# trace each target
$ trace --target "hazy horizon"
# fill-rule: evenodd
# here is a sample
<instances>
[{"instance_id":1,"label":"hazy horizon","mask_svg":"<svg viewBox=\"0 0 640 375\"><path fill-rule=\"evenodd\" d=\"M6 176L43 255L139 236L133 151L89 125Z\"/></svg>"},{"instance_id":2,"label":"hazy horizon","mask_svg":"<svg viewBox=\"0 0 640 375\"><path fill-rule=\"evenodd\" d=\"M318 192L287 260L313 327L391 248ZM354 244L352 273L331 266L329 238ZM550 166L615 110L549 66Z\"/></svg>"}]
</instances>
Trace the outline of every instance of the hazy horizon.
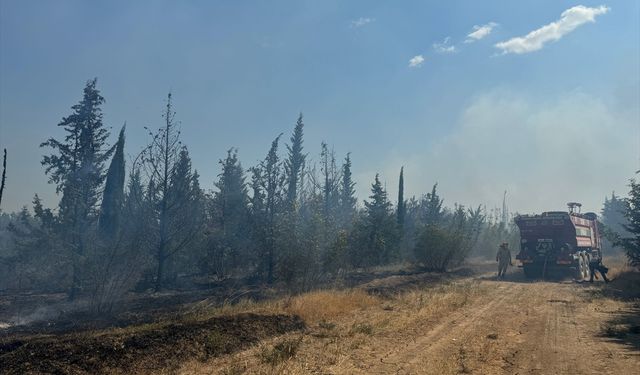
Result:
<instances>
[{"instance_id":1,"label":"hazy horizon","mask_svg":"<svg viewBox=\"0 0 640 375\"><path fill-rule=\"evenodd\" d=\"M564 209L566 201L582 201L584 210L600 212L605 195L626 195L628 181L640 167L640 3L619 1L596 2L540 1L506 5L502 2L428 4L409 2L403 5L365 2L250 2L241 4L112 2L96 5L77 1L50 2L1 1L0 6L0 147L8 150L7 186L2 204L4 212L17 211L37 194L52 208L59 202L39 160L50 151L37 146L47 138L62 136L59 122L80 99L85 81L98 76L98 87L107 101L102 109L114 143L120 126L127 122L126 154L135 156L149 140L144 127L158 128L167 93L171 91L183 136L204 189L211 190L219 170L218 162L230 147L237 147L245 170L265 157L270 143L280 132L287 143L299 112L305 114L305 152L317 161L322 140L334 148L339 163L351 151L358 199L366 199L375 174L379 172L394 203L400 166L405 167L405 197L427 193L436 181L446 205L500 207L505 189L510 211L523 213Z\"/></svg>"}]
</instances>

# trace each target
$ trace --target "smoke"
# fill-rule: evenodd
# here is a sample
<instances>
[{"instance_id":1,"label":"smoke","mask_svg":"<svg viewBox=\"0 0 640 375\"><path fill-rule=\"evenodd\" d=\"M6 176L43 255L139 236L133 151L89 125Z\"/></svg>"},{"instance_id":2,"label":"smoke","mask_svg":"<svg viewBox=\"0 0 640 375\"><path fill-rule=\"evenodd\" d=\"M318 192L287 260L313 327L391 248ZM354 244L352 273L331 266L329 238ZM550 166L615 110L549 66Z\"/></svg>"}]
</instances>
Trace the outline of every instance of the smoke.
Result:
<instances>
[{"instance_id":1,"label":"smoke","mask_svg":"<svg viewBox=\"0 0 640 375\"><path fill-rule=\"evenodd\" d=\"M405 165L405 196L427 192L436 181L448 205L457 202L468 205L486 204L489 208L501 206L503 190L508 190L507 201L511 211L526 213L547 210L564 209L567 201L580 201L586 210L599 212L605 196L614 190L625 195L628 182L638 168L640 130L637 104L639 91L631 90L627 96L611 103L578 90L540 100L505 89L498 89L475 96L462 112L457 123L449 134L424 153L405 155L398 153L382 171L388 184L390 196L395 197L395 182L400 166ZM358 181L368 187L368 181Z\"/></svg>"}]
</instances>

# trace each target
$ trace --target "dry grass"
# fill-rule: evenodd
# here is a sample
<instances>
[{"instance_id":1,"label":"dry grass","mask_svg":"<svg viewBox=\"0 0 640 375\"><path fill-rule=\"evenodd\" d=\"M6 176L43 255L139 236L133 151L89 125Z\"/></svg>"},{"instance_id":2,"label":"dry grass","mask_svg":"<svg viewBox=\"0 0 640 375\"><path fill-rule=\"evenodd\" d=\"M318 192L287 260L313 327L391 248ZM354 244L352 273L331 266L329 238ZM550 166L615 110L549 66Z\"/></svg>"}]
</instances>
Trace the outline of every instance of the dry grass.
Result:
<instances>
[{"instance_id":1,"label":"dry grass","mask_svg":"<svg viewBox=\"0 0 640 375\"><path fill-rule=\"evenodd\" d=\"M633 268L628 265L628 261L626 257L620 255L618 256L605 258L603 262L609 269L607 276L611 279L616 278L625 273L633 270Z\"/></svg>"},{"instance_id":2,"label":"dry grass","mask_svg":"<svg viewBox=\"0 0 640 375\"><path fill-rule=\"evenodd\" d=\"M380 300L376 297L372 296L361 290L355 290L343 291L327 290L311 292L293 297L285 303L284 309L287 313L300 316L308 324L312 324L330 321L354 312L368 308L379 304Z\"/></svg>"},{"instance_id":3,"label":"dry grass","mask_svg":"<svg viewBox=\"0 0 640 375\"><path fill-rule=\"evenodd\" d=\"M277 365L294 357L298 351L299 348L302 341L302 337L297 338L286 338L278 341L272 346L264 346L260 354L262 362L273 366Z\"/></svg>"},{"instance_id":4,"label":"dry grass","mask_svg":"<svg viewBox=\"0 0 640 375\"><path fill-rule=\"evenodd\" d=\"M189 363L181 370L185 373L210 373L291 374L322 373L363 373L358 364L365 363L373 351L385 350L380 347L393 347L399 344L419 326L436 322L452 312L472 302L483 295L486 289L473 282L462 281L446 284L436 284L430 288L418 288L401 292L386 298L373 296L360 289L346 290L327 290L311 292L271 302L259 303L246 303L242 306L225 307L226 314L233 310L246 312L247 308L253 312L267 310L274 312L299 315L306 323L309 330L301 337L294 334L268 340L252 349L206 363ZM294 346L281 343L296 343L295 350L289 351Z\"/></svg>"}]
</instances>

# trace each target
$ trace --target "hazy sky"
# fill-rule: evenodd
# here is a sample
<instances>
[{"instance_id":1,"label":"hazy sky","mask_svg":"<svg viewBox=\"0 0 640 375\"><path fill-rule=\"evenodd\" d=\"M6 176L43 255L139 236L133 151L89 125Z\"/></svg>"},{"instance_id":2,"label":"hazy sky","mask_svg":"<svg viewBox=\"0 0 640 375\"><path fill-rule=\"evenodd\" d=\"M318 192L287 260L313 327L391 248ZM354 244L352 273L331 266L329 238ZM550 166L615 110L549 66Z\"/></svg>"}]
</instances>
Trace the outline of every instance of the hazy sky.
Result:
<instances>
[{"instance_id":1,"label":"hazy sky","mask_svg":"<svg viewBox=\"0 0 640 375\"><path fill-rule=\"evenodd\" d=\"M104 122L112 128L112 142L122 124L127 121L127 154L134 156L148 140L144 126L159 127L165 98L171 89L183 136L205 188L211 189L219 169L217 162L231 146L237 147L245 168L264 157L273 138L283 131L287 140L300 110L305 116L305 150L316 160L322 140L333 146L339 158L351 151L359 197L364 198L377 171L395 198L398 170L405 165L405 196L422 194L437 181L446 204L499 206L505 189L511 211L529 212L562 209L568 200L582 201L586 209L599 211L603 200L612 190L626 194L628 181L640 167L640 1L632 1L318 1L0 1L0 146L9 149L5 211L17 210L37 193L52 207L59 202L39 163L45 150L37 146L48 137L63 135L56 125L80 99L85 81L96 76L105 101Z\"/></svg>"}]
</instances>

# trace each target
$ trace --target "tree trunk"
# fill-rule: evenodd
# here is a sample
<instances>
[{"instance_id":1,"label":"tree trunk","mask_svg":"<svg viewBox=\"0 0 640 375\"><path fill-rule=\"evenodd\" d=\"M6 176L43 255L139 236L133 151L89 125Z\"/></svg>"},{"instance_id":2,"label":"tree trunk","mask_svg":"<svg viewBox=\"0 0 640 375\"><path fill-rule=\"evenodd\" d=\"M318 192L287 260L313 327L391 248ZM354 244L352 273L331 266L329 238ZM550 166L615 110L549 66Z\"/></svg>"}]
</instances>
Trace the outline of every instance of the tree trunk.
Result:
<instances>
[{"instance_id":1,"label":"tree trunk","mask_svg":"<svg viewBox=\"0 0 640 375\"><path fill-rule=\"evenodd\" d=\"M165 262L167 258L165 255L164 243L161 243L158 252L158 263L156 279L154 291L157 292L161 291L163 282Z\"/></svg>"}]
</instances>

